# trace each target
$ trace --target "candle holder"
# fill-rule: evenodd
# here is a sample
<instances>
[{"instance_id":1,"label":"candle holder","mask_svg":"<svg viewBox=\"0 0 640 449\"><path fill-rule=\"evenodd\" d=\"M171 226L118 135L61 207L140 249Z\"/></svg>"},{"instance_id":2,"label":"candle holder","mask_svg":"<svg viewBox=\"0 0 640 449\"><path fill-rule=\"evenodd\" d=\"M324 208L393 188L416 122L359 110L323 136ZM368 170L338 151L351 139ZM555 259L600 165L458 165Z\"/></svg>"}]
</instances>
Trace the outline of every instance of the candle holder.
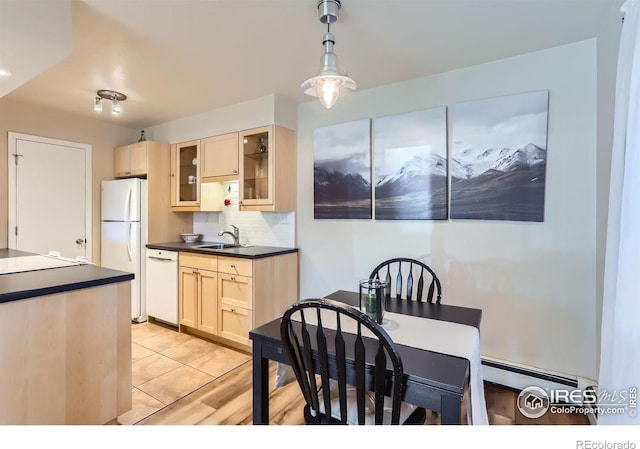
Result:
<instances>
[{"instance_id":1,"label":"candle holder","mask_svg":"<svg viewBox=\"0 0 640 449\"><path fill-rule=\"evenodd\" d=\"M364 279L359 282L359 303L360 309L373 319L379 324L382 324L385 311L385 289L386 283L378 279Z\"/></svg>"}]
</instances>

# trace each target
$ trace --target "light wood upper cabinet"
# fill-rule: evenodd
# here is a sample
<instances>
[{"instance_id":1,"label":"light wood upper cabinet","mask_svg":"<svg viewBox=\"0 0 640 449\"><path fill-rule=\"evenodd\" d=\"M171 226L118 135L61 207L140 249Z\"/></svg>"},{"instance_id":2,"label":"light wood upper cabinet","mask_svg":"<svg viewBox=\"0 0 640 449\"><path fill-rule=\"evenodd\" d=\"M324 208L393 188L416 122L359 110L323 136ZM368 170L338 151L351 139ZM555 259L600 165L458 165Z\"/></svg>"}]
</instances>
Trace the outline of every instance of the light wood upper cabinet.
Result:
<instances>
[{"instance_id":1,"label":"light wood upper cabinet","mask_svg":"<svg viewBox=\"0 0 640 449\"><path fill-rule=\"evenodd\" d=\"M148 145L147 141L144 141L116 148L114 151L114 176L118 178L137 177L146 176L148 172L148 167L147 163L148 155Z\"/></svg>"},{"instance_id":2,"label":"light wood upper cabinet","mask_svg":"<svg viewBox=\"0 0 640 449\"><path fill-rule=\"evenodd\" d=\"M210 171L215 159L212 155L213 147L207 141L211 139L203 139L171 145L171 169L170 173L171 185L171 210L175 212L221 211L223 206L223 192L221 182L202 182L206 181L226 181L234 178L224 177L208 177L203 179L202 167L209 167ZM237 133L235 138L235 151L237 160Z\"/></svg>"},{"instance_id":3,"label":"light wood upper cabinet","mask_svg":"<svg viewBox=\"0 0 640 449\"><path fill-rule=\"evenodd\" d=\"M296 204L296 157L295 132L291 130L275 125L262 127L238 132L239 150L239 179L240 211L294 211Z\"/></svg>"},{"instance_id":4,"label":"light wood upper cabinet","mask_svg":"<svg viewBox=\"0 0 640 449\"><path fill-rule=\"evenodd\" d=\"M213 181L217 181L221 182L238 179L238 132L201 139L201 162L200 166L201 182Z\"/></svg>"},{"instance_id":5,"label":"light wood upper cabinet","mask_svg":"<svg viewBox=\"0 0 640 449\"><path fill-rule=\"evenodd\" d=\"M172 210L177 211L196 211L200 210L200 174L199 170L200 152L200 140L185 142L171 145L171 170L170 174L172 187L171 196L171 202Z\"/></svg>"}]
</instances>

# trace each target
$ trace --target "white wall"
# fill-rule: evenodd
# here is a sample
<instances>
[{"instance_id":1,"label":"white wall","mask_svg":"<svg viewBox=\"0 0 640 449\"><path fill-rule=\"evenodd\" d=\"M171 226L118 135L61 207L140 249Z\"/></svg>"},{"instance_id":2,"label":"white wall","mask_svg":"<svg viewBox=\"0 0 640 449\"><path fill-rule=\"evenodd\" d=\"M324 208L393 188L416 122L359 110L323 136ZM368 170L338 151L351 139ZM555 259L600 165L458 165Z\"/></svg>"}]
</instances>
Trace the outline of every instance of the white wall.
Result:
<instances>
[{"instance_id":1,"label":"white wall","mask_svg":"<svg viewBox=\"0 0 640 449\"><path fill-rule=\"evenodd\" d=\"M540 368L594 379L596 375L595 347L596 317L596 40L586 41L352 94L340 100L331 110L324 110L316 100L298 107L298 184L297 227L301 274L301 297L317 297L338 289L355 290L358 279L365 278L378 262L394 256L407 256L424 260L434 268L443 283L443 301L448 304L476 307L483 309L481 332L483 355ZM457 102L533 91L549 89L549 119L545 218L543 223L457 220L453 221L410 221L376 222L372 220L313 220L313 131L315 127L445 105L449 108L449 137L451 133L451 107Z\"/></svg>"},{"instance_id":2,"label":"white wall","mask_svg":"<svg viewBox=\"0 0 640 449\"><path fill-rule=\"evenodd\" d=\"M277 124L295 130L296 126L296 106L287 99L275 94L221 108L215 109L199 114L171 121L145 129L145 133L148 139L161 142L176 143L199 139L272 124Z\"/></svg>"},{"instance_id":3,"label":"white wall","mask_svg":"<svg viewBox=\"0 0 640 449\"><path fill-rule=\"evenodd\" d=\"M619 10L623 0L615 0L603 22L602 27L597 37L597 58L598 100L597 118L598 122L597 131L597 220L596 224L597 258L597 293L596 322L598 323L596 335L597 347L597 367L599 367L600 333L600 327L602 312L602 303L608 210L612 147L613 139L613 122L615 98L615 89L619 44L622 27L622 15Z\"/></svg>"}]
</instances>

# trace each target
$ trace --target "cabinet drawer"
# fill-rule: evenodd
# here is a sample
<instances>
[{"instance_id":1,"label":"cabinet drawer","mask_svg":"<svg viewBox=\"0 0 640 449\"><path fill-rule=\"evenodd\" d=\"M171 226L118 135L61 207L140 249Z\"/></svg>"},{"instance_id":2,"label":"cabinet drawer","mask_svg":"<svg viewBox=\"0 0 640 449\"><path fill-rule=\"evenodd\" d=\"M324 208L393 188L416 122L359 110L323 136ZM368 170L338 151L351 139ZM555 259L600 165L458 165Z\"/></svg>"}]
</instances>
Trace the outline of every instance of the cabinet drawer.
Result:
<instances>
[{"instance_id":1,"label":"cabinet drawer","mask_svg":"<svg viewBox=\"0 0 640 449\"><path fill-rule=\"evenodd\" d=\"M220 336L244 345L250 346L249 333L252 327L252 311L223 304L220 307L220 332Z\"/></svg>"},{"instance_id":2,"label":"cabinet drawer","mask_svg":"<svg viewBox=\"0 0 640 449\"><path fill-rule=\"evenodd\" d=\"M248 309L252 309L253 300L252 299L253 288L252 283L253 279L249 277L237 275L233 275L219 272L218 277L218 297L220 302L231 307L238 307Z\"/></svg>"},{"instance_id":3,"label":"cabinet drawer","mask_svg":"<svg viewBox=\"0 0 640 449\"><path fill-rule=\"evenodd\" d=\"M192 253L180 252L179 257L179 265L187 267L202 269L213 271L217 271L218 261L216 256L200 255L202 254Z\"/></svg>"},{"instance_id":4,"label":"cabinet drawer","mask_svg":"<svg viewBox=\"0 0 640 449\"><path fill-rule=\"evenodd\" d=\"M253 264L252 260L248 259L237 258L223 257L218 257L218 271L222 273L226 273L236 275L246 276L250 277L253 276Z\"/></svg>"}]
</instances>

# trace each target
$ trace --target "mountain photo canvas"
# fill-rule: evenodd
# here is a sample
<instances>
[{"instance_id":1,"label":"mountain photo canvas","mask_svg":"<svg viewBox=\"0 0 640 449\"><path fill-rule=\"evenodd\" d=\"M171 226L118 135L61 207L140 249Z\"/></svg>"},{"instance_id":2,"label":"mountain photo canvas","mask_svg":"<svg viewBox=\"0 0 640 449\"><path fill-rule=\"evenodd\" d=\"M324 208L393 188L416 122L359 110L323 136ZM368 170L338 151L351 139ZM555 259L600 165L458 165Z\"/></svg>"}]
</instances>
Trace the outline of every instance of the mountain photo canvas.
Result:
<instances>
[{"instance_id":1,"label":"mountain photo canvas","mask_svg":"<svg viewBox=\"0 0 640 449\"><path fill-rule=\"evenodd\" d=\"M313 132L314 167L314 219L372 219L371 188L371 154L370 119L365 119L317 128Z\"/></svg>"},{"instance_id":2,"label":"mountain photo canvas","mask_svg":"<svg viewBox=\"0 0 640 449\"><path fill-rule=\"evenodd\" d=\"M437 107L429 109L388 116L375 119L373 125L374 149L375 220L430 220L447 219L447 136L446 107Z\"/></svg>"},{"instance_id":3,"label":"mountain photo canvas","mask_svg":"<svg viewBox=\"0 0 640 449\"><path fill-rule=\"evenodd\" d=\"M451 204L450 219L472 219L544 222L545 179L546 169L548 111L549 90L539 91L454 104L450 174L451 180Z\"/></svg>"}]
</instances>

